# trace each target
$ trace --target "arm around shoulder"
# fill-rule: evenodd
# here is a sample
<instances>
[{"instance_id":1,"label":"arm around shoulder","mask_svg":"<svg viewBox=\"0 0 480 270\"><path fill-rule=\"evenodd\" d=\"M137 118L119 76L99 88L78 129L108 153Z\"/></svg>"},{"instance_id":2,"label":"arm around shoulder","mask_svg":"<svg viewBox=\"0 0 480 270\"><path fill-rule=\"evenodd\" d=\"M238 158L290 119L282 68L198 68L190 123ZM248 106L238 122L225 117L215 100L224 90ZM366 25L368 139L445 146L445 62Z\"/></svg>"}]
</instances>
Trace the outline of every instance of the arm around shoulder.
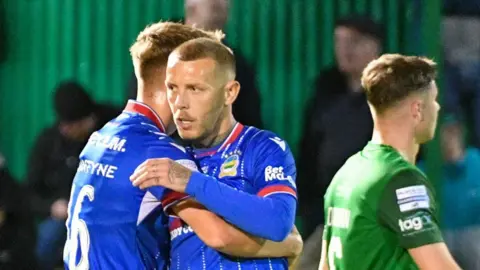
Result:
<instances>
[{"instance_id":1,"label":"arm around shoulder","mask_svg":"<svg viewBox=\"0 0 480 270\"><path fill-rule=\"evenodd\" d=\"M178 203L177 205L173 206L173 211L184 221L191 226L194 231L206 245L221 252L234 256L243 257L288 257L298 255L301 251L303 243L299 234L292 233L283 243L277 243L258 238L250 235L244 232L232 225L228 223L193 200L188 199Z\"/></svg>"}]
</instances>

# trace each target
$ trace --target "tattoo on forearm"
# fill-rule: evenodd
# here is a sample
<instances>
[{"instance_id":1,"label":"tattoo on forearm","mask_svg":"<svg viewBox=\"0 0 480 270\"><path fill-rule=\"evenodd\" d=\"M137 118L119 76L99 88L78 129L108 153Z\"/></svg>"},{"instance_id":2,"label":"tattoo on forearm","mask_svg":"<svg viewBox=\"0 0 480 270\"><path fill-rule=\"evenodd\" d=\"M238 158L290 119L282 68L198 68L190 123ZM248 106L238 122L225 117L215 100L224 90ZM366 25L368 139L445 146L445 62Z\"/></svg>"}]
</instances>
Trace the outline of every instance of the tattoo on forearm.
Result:
<instances>
[{"instance_id":1,"label":"tattoo on forearm","mask_svg":"<svg viewBox=\"0 0 480 270\"><path fill-rule=\"evenodd\" d=\"M192 171L175 162L174 161L169 172L169 179L170 183L180 185L187 185L189 181Z\"/></svg>"}]
</instances>

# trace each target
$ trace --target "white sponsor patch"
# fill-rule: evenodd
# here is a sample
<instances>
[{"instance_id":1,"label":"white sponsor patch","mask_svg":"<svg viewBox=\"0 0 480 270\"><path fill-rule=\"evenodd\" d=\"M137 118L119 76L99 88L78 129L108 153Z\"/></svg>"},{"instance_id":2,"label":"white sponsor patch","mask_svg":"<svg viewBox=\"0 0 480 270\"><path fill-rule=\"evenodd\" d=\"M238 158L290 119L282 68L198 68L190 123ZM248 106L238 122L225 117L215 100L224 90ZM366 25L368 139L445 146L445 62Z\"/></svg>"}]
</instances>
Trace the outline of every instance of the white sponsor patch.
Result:
<instances>
[{"instance_id":1,"label":"white sponsor patch","mask_svg":"<svg viewBox=\"0 0 480 270\"><path fill-rule=\"evenodd\" d=\"M403 188L397 189L396 192L397 200L402 200L413 197L426 196L428 195L427 192L425 185L414 185L416 186L411 186Z\"/></svg>"},{"instance_id":2,"label":"white sponsor patch","mask_svg":"<svg viewBox=\"0 0 480 270\"><path fill-rule=\"evenodd\" d=\"M185 159L179 159L181 160L176 160L176 162L188 168L193 171L198 171L198 169L195 162L191 160Z\"/></svg>"},{"instance_id":3,"label":"white sponsor patch","mask_svg":"<svg viewBox=\"0 0 480 270\"><path fill-rule=\"evenodd\" d=\"M418 209L428 209L430 206L430 204L428 200L419 200L410 202L407 203L399 204L400 211L403 212L410 211Z\"/></svg>"}]
</instances>

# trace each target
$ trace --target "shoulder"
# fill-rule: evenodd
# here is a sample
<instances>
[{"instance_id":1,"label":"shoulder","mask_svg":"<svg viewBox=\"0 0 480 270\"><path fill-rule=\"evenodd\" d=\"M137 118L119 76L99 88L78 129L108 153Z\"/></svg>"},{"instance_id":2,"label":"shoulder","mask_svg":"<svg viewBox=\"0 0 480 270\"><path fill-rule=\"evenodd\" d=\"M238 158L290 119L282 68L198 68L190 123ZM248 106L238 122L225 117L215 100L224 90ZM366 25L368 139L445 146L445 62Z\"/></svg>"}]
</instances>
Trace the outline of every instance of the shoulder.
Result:
<instances>
[{"instance_id":1,"label":"shoulder","mask_svg":"<svg viewBox=\"0 0 480 270\"><path fill-rule=\"evenodd\" d=\"M386 194L391 194L390 196L395 195L398 201L406 200L410 198L429 197L433 195L433 188L427 178L425 174L418 169L412 166L404 168L393 173L388 180L384 189Z\"/></svg>"},{"instance_id":2,"label":"shoulder","mask_svg":"<svg viewBox=\"0 0 480 270\"><path fill-rule=\"evenodd\" d=\"M189 168L193 166L193 157L190 153L186 148L178 144L171 138L165 135L166 136L160 136L155 140L151 140L146 144L147 154L147 158L159 158L164 157L172 159L176 161Z\"/></svg>"},{"instance_id":3,"label":"shoulder","mask_svg":"<svg viewBox=\"0 0 480 270\"><path fill-rule=\"evenodd\" d=\"M290 148L286 141L281 138L273 132L265 130L254 128L256 127L248 127L252 131L246 130L251 133L248 135L247 144L247 150L254 152L259 152L261 153L267 151L280 151L290 153Z\"/></svg>"}]
</instances>

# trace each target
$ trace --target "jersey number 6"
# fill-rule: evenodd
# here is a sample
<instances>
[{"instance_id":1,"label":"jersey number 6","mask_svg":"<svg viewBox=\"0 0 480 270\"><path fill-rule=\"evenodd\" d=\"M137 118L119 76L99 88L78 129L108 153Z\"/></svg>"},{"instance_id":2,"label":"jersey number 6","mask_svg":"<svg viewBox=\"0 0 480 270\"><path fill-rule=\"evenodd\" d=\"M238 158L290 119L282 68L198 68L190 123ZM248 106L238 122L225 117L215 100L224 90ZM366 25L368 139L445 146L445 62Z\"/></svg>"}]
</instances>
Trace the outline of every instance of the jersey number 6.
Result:
<instances>
[{"instance_id":1,"label":"jersey number 6","mask_svg":"<svg viewBox=\"0 0 480 270\"><path fill-rule=\"evenodd\" d=\"M340 259L343 257L342 244L339 236L333 236L330 240L330 242L328 246L328 258L329 270L334 270L336 269L335 264L335 258Z\"/></svg>"},{"instance_id":2,"label":"jersey number 6","mask_svg":"<svg viewBox=\"0 0 480 270\"><path fill-rule=\"evenodd\" d=\"M88 270L89 268L88 254L90 245L90 241L88 229L86 224L83 220L79 218L79 214L81 211L83 200L87 197L91 203L94 199L94 187L90 185L87 185L82 187L73 206L74 206L73 211L71 218L71 224L70 229L67 233L67 243L65 247L64 255L68 257L68 268L71 270ZM78 263L76 263L77 251L80 244L81 257ZM71 189L74 190L74 187Z\"/></svg>"}]
</instances>

